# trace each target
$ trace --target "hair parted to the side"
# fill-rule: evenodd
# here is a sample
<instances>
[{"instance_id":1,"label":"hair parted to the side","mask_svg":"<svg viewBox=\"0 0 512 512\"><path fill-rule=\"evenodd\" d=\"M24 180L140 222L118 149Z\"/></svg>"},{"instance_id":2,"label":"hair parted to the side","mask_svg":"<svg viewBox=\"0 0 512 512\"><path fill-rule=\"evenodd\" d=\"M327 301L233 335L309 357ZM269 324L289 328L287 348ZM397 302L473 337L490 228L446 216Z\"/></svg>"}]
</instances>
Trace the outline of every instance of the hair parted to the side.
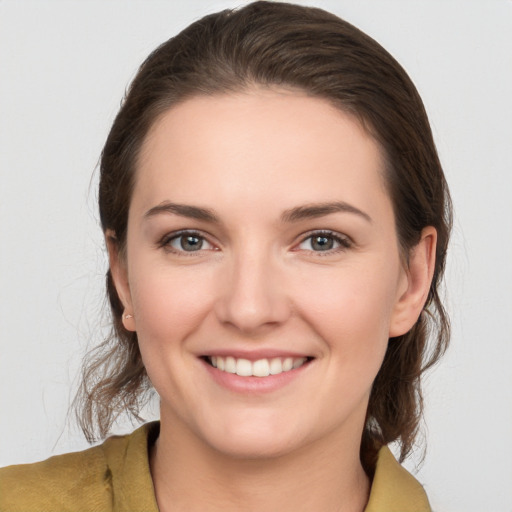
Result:
<instances>
[{"instance_id":1,"label":"hair parted to the side","mask_svg":"<svg viewBox=\"0 0 512 512\"><path fill-rule=\"evenodd\" d=\"M361 456L366 468L371 468L376 446L394 441L401 444L401 460L408 455L413 445L422 413L421 374L440 358L449 341L449 323L438 290L444 272L445 258L451 224L451 201L425 110L418 92L404 70L387 51L371 38L350 24L323 10L282 3L264 1L206 16L160 46L143 63L129 89L103 149L100 167L99 207L103 231L113 230L118 250L123 251L126 241L128 214L139 152L149 130L158 118L174 105L190 97L243 91L253 86L293 88L327 100L341 110L355 116L379 144L387 164L385 180L393 204L399 241L405 258L419 240L422 229L427 226L436 227L438 238L434 276L424 311L410 332L390 340L383 364L373 385L361 447ZM136 334L125 330L122 323L123 308L108 270L107 289L113 320L112 336L90 355L83 372L83 382L77 401L79 422L88 439L105 436L118 415L125 411L137 416L142 401L151 387L140 356Z\"/></svg>"}]
</instances>

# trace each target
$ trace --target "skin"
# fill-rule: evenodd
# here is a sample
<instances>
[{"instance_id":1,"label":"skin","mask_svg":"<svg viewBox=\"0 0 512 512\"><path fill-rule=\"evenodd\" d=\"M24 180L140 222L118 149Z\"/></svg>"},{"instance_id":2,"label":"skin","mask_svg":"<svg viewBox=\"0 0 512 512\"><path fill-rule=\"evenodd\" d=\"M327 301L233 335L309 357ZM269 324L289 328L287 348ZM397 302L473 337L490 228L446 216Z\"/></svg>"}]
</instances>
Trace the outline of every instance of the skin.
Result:
<instances>
[{"instance_id":1,"label":"skin","mask_svg":"<svg viewBox=\"0 0 512 512\"><path fill-rule=\"evenodd\" d=\"M121 258L112 233L107 233L113 275L128 318L123 320L126 328L137 332L142 356L150 379L161 397L161 433L151 456L151 469L160 510L202 510L363 510L369 494L369 482L359 462L359 446L372 383L381 365L389 338L409 331L421 312L433 276L436 230L426 227L405 268L397 242L393 209L383 178L381 149L356 121L322 100L285 90L253 89L239 94L192 98L166 112L153 126L143 146L130 208L126 252ZM240 391L220 386L202 357L216 351L262 354L272 350L312 358L289 382L269 391ZM345 204L343 210L290 220L290 210L336 202ZM205 208L216 216L216 221L192 218L161 207L169 203ZM201 250L184 251L178 232L192 230ZM329 250L320 250L311 235L320 231Z\"/></svg>"}]
</instances>

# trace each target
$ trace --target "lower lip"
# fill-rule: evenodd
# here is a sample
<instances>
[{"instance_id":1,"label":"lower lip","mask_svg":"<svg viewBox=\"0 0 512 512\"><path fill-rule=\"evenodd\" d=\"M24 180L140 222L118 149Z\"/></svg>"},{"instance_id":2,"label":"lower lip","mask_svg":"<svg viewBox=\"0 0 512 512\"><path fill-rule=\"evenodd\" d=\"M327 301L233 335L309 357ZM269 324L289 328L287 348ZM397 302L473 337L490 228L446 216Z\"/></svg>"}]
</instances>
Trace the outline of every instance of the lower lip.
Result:
<instances>
[{"instance_id":1,"label":"lower lip","mask_svg":"<svg viewBox=\"0 0 512 512\"><path fill-rule=\"evenodd\" d=\"M308 361L298 368L294 369L275 375L271 375L264 377L259 377L251 376L245 377L219 370L211 365L207 361L201 360L204 366L216 383L236 393L251 394L257 394L274 392L286 386L301 375L310 365L312 361Z\"/></svg>"}]
</instances>

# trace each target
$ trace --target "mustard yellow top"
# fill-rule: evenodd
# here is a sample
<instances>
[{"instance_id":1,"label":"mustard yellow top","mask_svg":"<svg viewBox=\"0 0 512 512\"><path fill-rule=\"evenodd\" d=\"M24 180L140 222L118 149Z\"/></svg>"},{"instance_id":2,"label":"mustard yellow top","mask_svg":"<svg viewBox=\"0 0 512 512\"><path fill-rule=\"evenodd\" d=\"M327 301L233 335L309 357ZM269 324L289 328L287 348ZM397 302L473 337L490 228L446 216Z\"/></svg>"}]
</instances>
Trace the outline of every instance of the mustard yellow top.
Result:
<instances>
[{"instance_id":1,"label":"mustard yellow top","mask_svg":"<svg viewBox=\"0 0 512 512\"><path fill-rule=\"evenodd\" d=\"M148 461L148 443L152 443L159 434L159 422L145 424L130 435L110 437L103 444L84 451L56 456L40 463L12 466L0 469L0 512L158 512ZM369 500L365 512L431 512L427 497L421 485L396 461L388 448L384 447L379 451L376 469Z\"/></svg>"}]
</instances>

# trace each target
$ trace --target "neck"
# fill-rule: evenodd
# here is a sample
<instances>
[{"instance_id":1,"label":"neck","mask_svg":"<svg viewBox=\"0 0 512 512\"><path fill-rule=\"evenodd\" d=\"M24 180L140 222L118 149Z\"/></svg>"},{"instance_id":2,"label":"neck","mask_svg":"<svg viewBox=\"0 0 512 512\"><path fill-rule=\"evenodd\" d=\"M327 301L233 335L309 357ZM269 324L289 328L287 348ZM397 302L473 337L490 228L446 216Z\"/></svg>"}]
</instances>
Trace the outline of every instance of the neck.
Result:
<instances>
[{"instance_id":1,"label":"neck","mask_svg":"<svg viewBox=\"0 0 512 512\"><path fill-rule=\"evenodd\" d=\"M288 454L269 458L249 459L238 458L218 452L181 428L175 421L168 423L162 418L160 436L152 450L150 461L157 502L161 512L200 511L279 510L283 512L291 511L362 512L368 499L370 483L359 461L359 440L336 439L336 435L308 445Z\"/></svg>"}]
</instances>

